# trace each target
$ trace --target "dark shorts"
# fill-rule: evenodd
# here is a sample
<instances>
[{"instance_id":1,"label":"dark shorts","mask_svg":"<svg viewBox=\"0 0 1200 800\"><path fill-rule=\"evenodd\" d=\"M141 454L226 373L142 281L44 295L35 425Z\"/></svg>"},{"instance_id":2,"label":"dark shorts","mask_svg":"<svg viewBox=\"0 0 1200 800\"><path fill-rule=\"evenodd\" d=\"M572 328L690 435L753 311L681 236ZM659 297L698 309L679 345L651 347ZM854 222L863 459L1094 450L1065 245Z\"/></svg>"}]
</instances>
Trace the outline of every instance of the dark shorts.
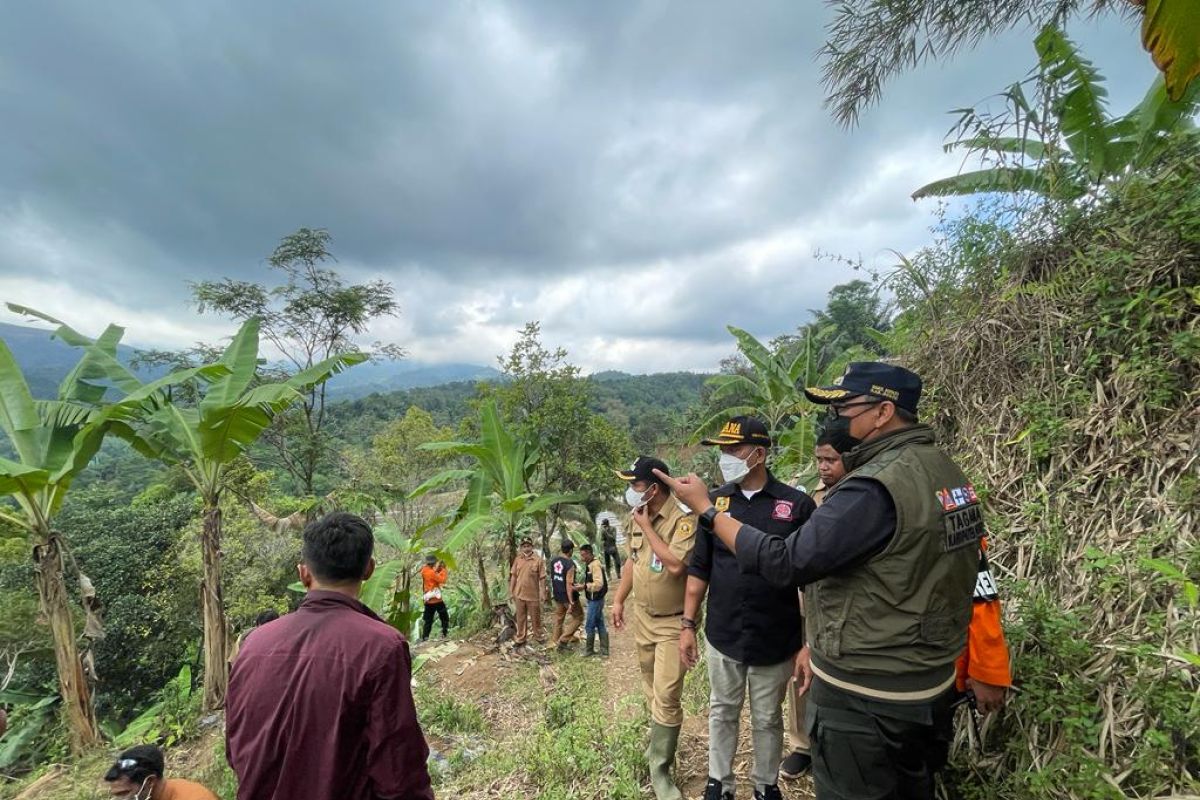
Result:
<instances>
[{"instance_id":1,"label":"dark shorts","mask_svg":"<svg viewBox=\"0 0 1200 800\"><path fill-rule=\"evenodd\" d=\"M842 691L814 677L807 707L806 725L812 742L813 776L818 800L930 800L934 798L934 774L946 764L952 735L952 712L953 688L934 700L917 703L895 703L868 699Z\"/></svg>"}]
</instances>

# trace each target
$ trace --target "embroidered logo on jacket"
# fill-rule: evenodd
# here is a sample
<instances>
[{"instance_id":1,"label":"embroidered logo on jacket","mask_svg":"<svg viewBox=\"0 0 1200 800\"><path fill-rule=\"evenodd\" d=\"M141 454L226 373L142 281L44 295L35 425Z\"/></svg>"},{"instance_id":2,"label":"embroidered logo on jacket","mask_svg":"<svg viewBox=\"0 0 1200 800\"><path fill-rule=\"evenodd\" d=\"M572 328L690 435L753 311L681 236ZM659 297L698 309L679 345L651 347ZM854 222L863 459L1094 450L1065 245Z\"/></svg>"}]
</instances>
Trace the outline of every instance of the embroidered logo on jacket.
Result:
<instances>
[{"instance_id":1,"label":"embroidered logo on jacket","mask_svg":"<svg viewBox=\"0 0 1200 800\"><path fill-rule=\"evenodd\" d=\"M781 500L775 500L772 518L775 520L791 520L793 515L794 505L793 501Z\"/></svg>"}]
</instances>

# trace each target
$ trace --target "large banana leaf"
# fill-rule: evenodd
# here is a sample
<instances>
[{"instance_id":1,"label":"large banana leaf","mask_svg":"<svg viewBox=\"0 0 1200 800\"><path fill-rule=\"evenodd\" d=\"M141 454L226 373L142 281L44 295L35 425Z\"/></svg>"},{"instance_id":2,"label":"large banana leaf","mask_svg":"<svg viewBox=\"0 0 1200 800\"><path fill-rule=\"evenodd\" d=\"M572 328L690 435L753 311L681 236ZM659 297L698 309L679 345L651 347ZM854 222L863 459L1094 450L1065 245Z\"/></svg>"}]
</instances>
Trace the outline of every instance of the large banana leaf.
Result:
<instances>
[{"instance_id":1,"label":"large banana leaf","mask_svg":"<svg viewBox=\"0 0 1200 800\"><path fill-rule=\"evenodd\" d=\"M1180 99L1174 102L1168 96L1164 79L1158 76L1142 101L1124 118L1116 123L1122 134L1115 145L1125 153L1124 163L1137 168L1146 167L1157 158L1173 133L1181 131L1195 131L1194 117L1200 108L1200 81L1193 81Z\"/></svg>"},{"instance_id":2,"label":"large banana leaf","mask_svg":"<svg viewBox=\"0 0 1200 800\"><path fill-rule=\"evenodd\" d=\"M0 457L0 493L29 495L45 487L49 481L49 471Z\"/></svg>"},{"instance_id":3,"label":"large banana leaf","mask_svg":"<svg viewBox=\"0 0 1200 800\"><path fill-rule=\"evenodd\" d=\"M1057 25L1051 24L1044 27L1035 40L1035 47L1040 58L1042 68L1051 82L1062 87L1056 109L1061 129L1075 162L1086 169L1094 183L1112 173L1109 145L1112 136L1106 112L1107 92L1100 74Z\"/></svg>"},{"instance_id":4,"label":"large banana leaf","mask_svg":"<svg viewBox=\"0 0 1200 800\"><path fill-rule=\"evenodd\" d=\"M1146 0L1141 35L1143 46L1150 53L1155 64L1164 74L1166 88L1170 98L1177 101L1183 99L1200 74L1200 17L1195 0Z\"/></svg>"},{"instance_id":5,"label":"large banana leaf","mask_svg":"<svg viewBox=\"0 0 1200 800\"><path fill-rule=\"evenodd\" d=\"M1081 187L1065 182L1055 185L1044 171L1021 167L996 167L968 172L929 183L913 192L912 199L916 200L934 196L951 196L990 192L1031 191L1042 195L1060 197L1067 199L1080 196L1085 190Z\"/></svg>"},{"instance_id":6,"label":"large banana leaf","mask_svg":"<svg viewBox=\"0 0 1200 800\"><path fill-rule=\"evenodd\" d=\"M583 503L586 499L586 495L576 493L572 494L562 493L552 493L539 495L527 503L524 509L525 514L538 514L558 505Z\"/></svg>"},{"instance_id":7,"label":"large banana leaf","mask_svg":"<svg viewBox=\"0 0 1200 800\"><path fill-rule=\"evenodd\" d=\"M202 418L210 419L220 411L237 405L255 378L258 365L259 332L260 320L252 317L241 326L221 356L220 362L228 368L227 374L209 386L200 403Z\"/></svg>"},{"instance_id":8,"label":"large banana leaf","mask_svg":"<svg viewBox=\"0 0 1200 800\"><path fill-rule=\"evenodd\" d=\"M450 469L434 475L410 492L408 499L415 499L433 490L453 482L470 478L475 474L476 470L464 469Z\"/></svg>"},{"instance_id":9,"label":"large banana leaf","mask_svg":"<svg viewBox=\"0 0 1200 800\"><path fill-rule=\"evenodd\" d=\"M276 415L300 399L300 394L293 388L284 384L267 384L252 389L231 403L222 405L207 404L208 395L200 404L199 436L200 450L204 459L223 464L227 463L243 453L248 446L254 442L271 423ZM229 380L228 376L218 383Z\"/></svg>"},{"instance_id":10,"label":"large banana leaf","mask_svg":"<svg viewBox=\"0 0 1200 800\"><path fill-rule=\"evenodd\" d=\"M21 461L35 465L40 463L42 431L41 421L24 377L5 341L0 340L0 426L9 437Z\"/></svg>"},{"instance_id":11,"label":"large banana leaf","mask_svg":"<svg viewBox=\"0 0 1200 800\"><path fill-rule=\"evenodd\" d=\"M497 527L499 522L494 515L487 513L478 513L467 517L461 520L452 527L450 535L445 545L445 549L451 551L457 550L471 541L480 533L491 527Z\"/></svg>"},{"instance_id":12,"label":"large banana leaf","mask_svg":"<svg viewBox=\"0 0 1200 800\"><path fill-rule=\"evenodd\" d=\"M400 560L394 560L377 565L371 577L362 584L359 598L361 602L381 617L387 617L394 592L393 588L397 578L404 569L404 562Z\"/></svg>"},{"instance_id":13,"label":"large banana leaf","mask_svg":"<svg viewBox=\"0 0 1200 800\"><path fill-rule=\"evenodd\" d=\"M525 461L523 448L513 438L502 422L494 400L490 400L481 407L481 444L486 455L478 459L483 467L490 473L498 488L502 497L512 497L524 492Z\"/></svg>"},{"instance_id":14,"label":"large banana leaf","mask_svg":"<svg viewBox=\"0 0 1200 800\"><path fill-rule=\"evenodd\" d=\"M365 353L352 352L337 355L324 360L288 378L285 382L289 386L300 391L305 391L335 375L357 364L365 362L369 359Z\"/></svg>"},{"instance_id":15,"label":"large banana leaf","mask_svg":"<svg viewBox=\"0 0 1200 800\"><path fill-rule=\"evenodd\" d=\"M90 383L94 380L110 383L126 393L134 391L142 384L117 358L117 346L124 333L124 328L110 324L101 335L94 341L76 331L64 322L33 308L7 302L7 307L13 312L52 323L57 326L53 335L71 347L85 348L85 354L60 385L59 396L65 400L77 400L90 403L99 403L107 389L106 385Z\"/></svg>"}]
</instances>

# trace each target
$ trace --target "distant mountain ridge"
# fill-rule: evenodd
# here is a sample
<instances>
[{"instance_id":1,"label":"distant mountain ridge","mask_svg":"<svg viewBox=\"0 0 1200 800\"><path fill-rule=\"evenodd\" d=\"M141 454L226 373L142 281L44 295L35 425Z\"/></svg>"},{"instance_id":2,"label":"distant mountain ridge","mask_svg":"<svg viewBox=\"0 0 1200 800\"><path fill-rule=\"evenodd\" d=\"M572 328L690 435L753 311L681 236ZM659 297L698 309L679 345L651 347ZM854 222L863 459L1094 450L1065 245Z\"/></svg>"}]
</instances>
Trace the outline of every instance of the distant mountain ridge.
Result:
<instances>
[{"instance_id":1,"label":"distant mountain ridge","mask_svg":"<svg viewBox=\"0 0 1200 800\"><path fill-rule=\"evenodd\" d=\"M465 363L432 364L404 359L399 361L361 364L336 376L329 382L329 396L339 400L349 400L375 394L461 382L491 381L503 377L499 371L490 367ZM35 398L49 398L55 395L59 383L79 360L80 352L53 337L50 329L0 323L0 338L6 343L24 374ZM118 349L118 358L127 365L137 354L138 348L122 345ZM162 370L146 370L143 376L150 378L159 376Z\"/></svg>"},{"instance_id":2,"label":"distant mountain ridge","mask_svg":"<svg viewBox=\"0 0 1200 800\"><path fill-rule=\"evenodd\" d=\"M78 361L81 355L80 351L53 337L52 330L0 323L0 337L7 345L17 363L21 368L33 396L42 399L55 397L59 384ZM137 352L136 348L118 345L118 358L127 365Z\"/></svg>"}]
</instances>

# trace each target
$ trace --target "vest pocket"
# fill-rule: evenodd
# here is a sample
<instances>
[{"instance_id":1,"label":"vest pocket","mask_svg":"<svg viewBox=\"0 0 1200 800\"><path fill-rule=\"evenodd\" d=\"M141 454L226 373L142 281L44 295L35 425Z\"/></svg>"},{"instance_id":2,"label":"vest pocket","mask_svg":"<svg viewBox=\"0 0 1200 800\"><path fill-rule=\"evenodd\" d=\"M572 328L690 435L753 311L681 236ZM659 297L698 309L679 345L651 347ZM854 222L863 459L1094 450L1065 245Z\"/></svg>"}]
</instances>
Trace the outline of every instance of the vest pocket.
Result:
<instances>
[{"instance_id":1,"label":"vest pocket","mask_svg":"<svg viewBox=\"0 0 1200 800\"><path fill-rule=\"evenodd\" d=\"M961 631L961 626L956 620L954 614L928 614L921 617L920 626L921 640L925 643L940 646L949 646L954 645Z\"/></svg>"}]
</instances>

